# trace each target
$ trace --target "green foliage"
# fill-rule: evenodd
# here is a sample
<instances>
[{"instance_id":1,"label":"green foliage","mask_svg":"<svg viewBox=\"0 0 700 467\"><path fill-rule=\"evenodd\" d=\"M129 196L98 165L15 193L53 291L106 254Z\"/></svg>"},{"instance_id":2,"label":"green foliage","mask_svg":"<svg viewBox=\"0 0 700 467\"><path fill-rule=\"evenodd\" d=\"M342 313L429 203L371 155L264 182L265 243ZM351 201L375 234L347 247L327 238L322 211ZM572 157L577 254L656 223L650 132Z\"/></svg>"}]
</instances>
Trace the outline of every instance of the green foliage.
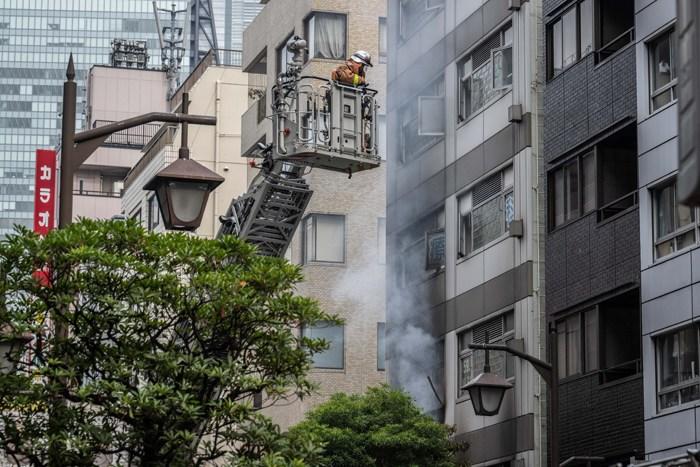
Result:
<instances>
[{"instance_id":1,"label":"green foliage","mask_svg":"<svg viewBox=\"0 0 700 467\"><path fill-rule=\"evenodd\" d=\"M383 386L370 389L363 395L336 394L328 401L307 414L307 419L289 430L291 436L313 435L324 443L324 464L330 467L416 467L420 466L443 467L454 466L457 451L464 448L449 440L453 430L423 414L406 393Z\"/></svg>"},{"instance_id":2,"label":"green foliage","mask_svg":"<svg viewBox=\"0 0 700 467\"><path fill-rule=\"evenodd\" d=\"M252 395L263 391L268 405L284 394L308 395L314 387L306 378L312 353L325 349L326 342L299 337L295 330L300 324L335 319L322 312L314 301L294 294L294 287L302 278L299 268L281 259L258 256L253 247L233 237L210 240L184 234L153 234L130 222L84 220L42 238L24 229L0 242L0 325L9 338L27 333L37 336L29 355L16 353L17 371L0 378L0 454L35 465L92 465L104 456L121 465L164 466L209 465L216 461L238 466L299 467L318 464L318 447L308 435L289 437L252 407ZM42 286L34 271L49 265L48 286Z\"/></svg>"}]
</instances>

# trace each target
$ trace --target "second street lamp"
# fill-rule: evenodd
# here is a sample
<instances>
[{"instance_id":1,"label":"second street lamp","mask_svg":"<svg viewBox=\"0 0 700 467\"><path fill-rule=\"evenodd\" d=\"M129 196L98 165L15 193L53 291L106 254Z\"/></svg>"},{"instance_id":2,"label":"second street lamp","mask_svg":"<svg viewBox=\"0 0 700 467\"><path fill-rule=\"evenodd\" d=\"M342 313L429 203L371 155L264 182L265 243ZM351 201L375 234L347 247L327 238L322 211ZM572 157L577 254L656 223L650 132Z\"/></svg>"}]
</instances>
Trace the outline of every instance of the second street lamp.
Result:
<instances>
[{"instance_id":1,"label":"second street lamp","mask_svg":"<svg viewBox=\"0 0 700 467\"><path fill-rule=\"evenodd\" d=\"M145 190L155 190L165 228L171 230L179 230L192 231L199 227L210 192L223 182L224 178L195 161L189 159L189 149L187 145L188 132L187 123L183 121L181 132L181 145L178 159L155 175L144 187ZM182 99L182 114L188 114L188 94L184 93Z\"/></svg>"}]
</instances>

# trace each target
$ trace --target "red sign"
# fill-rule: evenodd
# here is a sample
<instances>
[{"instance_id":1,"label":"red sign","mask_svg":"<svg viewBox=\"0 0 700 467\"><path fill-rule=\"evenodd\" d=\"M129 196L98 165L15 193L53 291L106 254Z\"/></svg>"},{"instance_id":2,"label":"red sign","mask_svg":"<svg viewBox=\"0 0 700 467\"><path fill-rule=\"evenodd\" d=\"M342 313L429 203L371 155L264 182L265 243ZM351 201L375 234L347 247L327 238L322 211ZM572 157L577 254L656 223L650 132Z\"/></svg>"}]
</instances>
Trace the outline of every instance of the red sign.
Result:
<instances>
[{"instance_id":1,"label":"red sign","mask_svg":"<svg viewBox=\"0 0 700 467\"><path fill-rule=\"evenodd\" d=\"M46 235L55 225L56 180L56 152L53 150L36 150L36 157L35 186L34 209L34 231L41 235Z\"/></svg>"}]
</instances>

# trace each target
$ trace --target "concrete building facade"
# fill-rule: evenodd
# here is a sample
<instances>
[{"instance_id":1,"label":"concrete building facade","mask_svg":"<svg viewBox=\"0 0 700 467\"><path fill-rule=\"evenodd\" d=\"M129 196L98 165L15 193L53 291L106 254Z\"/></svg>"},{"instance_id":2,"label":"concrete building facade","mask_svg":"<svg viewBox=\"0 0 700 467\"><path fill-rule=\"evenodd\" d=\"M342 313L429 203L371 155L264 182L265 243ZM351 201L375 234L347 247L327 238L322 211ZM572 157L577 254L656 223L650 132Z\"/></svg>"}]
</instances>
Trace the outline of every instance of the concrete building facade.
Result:
<instances>
[{"instance_id":1,"label":"concrete building facade","mask_svg":"<svg viewBox=\"0 0 700 467\"><path fill-rule=\"evenodd\" d=\"M189 139L190 157L226 179L210 196L200 226L195 233L209 238L215 237L220 225L219 216L224 215L232 199L238 196L247 189L247 162L240 156L241 116L246 109L248 92L247 79L239 67L215 65L213 52L209 52L183 83L169 102L169 111L176 112L180 108L183 92L188 92L190 101L188 111L192 114L215 116L218 120L216 126L189 125ZM124 179L124 195L122 201L122 212L129 218L138 219L148 230L165 231L161 220L155 193L142 188L158 172L166 167L177 158L180 145L180 126L164 124L144 148L142 154Z\"/></svg>"},{"instance_id":2,"label":"concrete building facade","mask_svg":"<svg viewBox=\"0 0 700 467\"><path fill-rule=\"evenodd\" d=\"M314 192L303 220L287 252L287 258L304 266L304 281L299 287L300 294L315 298L326 311L339 315L346 321L343 326L320 326L300 330L316 337L323 337L331 342L331 349L315 358L311 379L319 384L318 394L300 401L293 399L264 409L283 429L301 420L306 411L337 392L360 393L385 381L383 350L385 293L384 287L385 169L383 165L379 168L354 174L350 180L346 174L314 169L305 177ZM371 87L379 90L379 99L384 109L385 68L380 36L386 15L384 2L360 2L345 0L274 0L265 2L265 7L244 32L243 67L248 74L253 91L250 106L242 118L242 152L250 156L256 149L256 142L272 142L270 112L271 88L291 57L284 46L293 35L303 36L310 44L302 74L329 78L331 70L342 63L356 49L366 50L373 56L374 67L369 69L368 77ZM256 172L250 170L249 179Z\"/></svg>"},{"instance_id":3,"label":"concrete building facade","mask_svg":"<svg viewBox=\"0 0 700 467\"><path fill-rule=\"evenodd\" d=\"M122 212L121 201L124 177L140 158L140 152L161 125L153 123L120 132L112 136L83 164L74 177L73 218L84 217L98 219L108 219ZM165 112L167 108L167 80L165 72L157 70L122 68L106 66L94 66L88 71L87 86L86 119L89 129L150 112Z\"/></svg>"},{"instance_id":4,"label":"concrete building facade","mask_svg":"<svg viewBox=\"0 0 700 467\"><path fill-rule=\"evenodd\" d=\"M700 252L698 248L697 209L683 206L676 198L675 182L678 171L678 133L677 74L679 67L676 56L677 44L676 2L667 0L635 1L637 100L637 131L638 143L642 348L644 371L644 422L646 455L651 460L682 453L691 448L697 448L700 442L700 368L698 315L700 311L699 289Z\"/></svg>"},{"instance_id":5,"label":"concrete building facade","mask_svg":"<svg viewBox=\"0 0 700 467\"><path fill-rule=\"evenodd\" d=\"M514 383L496 417L476 416L464 385L484 369L484 352L469 350L469 343L506 343L542 359L548 358L544 349L543 266L543 198L541 174L541 71L542 1L512 2L505 0L463 1L389 0L388 134L396 136L388 140L387 234L388 270L387 363L391 383L407 389L425 409L456 429L457 439L469 442L467 459L471 465L546 465L546 386L529 364L499 352L490 352L492 370Z\"/></svg>"}]
</instances>

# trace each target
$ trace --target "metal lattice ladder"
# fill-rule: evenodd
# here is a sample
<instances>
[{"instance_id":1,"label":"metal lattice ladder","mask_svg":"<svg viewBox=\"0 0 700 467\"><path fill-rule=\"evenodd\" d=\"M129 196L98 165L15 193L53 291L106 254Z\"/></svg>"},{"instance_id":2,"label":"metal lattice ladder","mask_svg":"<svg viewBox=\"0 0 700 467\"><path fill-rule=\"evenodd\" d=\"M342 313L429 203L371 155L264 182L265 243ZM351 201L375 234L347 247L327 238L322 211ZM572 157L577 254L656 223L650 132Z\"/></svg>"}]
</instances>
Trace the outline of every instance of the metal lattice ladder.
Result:
<instances>
[{"instance_id":1,"label":"metal lattice ladder","mask_svg":"<svg viewBox=\"0 0 700 467\"><path fill-rule=\"evenodd\" d=\"M217 236L232 234L257 246L259 255L283 257L300 222L313 192L302 177L303 168L287 164L276 163L274 169L266 173L261 171L253 185L252 190L233 201L225 216L221 218L222 225Z\"/></svg>"}]
</instances>

